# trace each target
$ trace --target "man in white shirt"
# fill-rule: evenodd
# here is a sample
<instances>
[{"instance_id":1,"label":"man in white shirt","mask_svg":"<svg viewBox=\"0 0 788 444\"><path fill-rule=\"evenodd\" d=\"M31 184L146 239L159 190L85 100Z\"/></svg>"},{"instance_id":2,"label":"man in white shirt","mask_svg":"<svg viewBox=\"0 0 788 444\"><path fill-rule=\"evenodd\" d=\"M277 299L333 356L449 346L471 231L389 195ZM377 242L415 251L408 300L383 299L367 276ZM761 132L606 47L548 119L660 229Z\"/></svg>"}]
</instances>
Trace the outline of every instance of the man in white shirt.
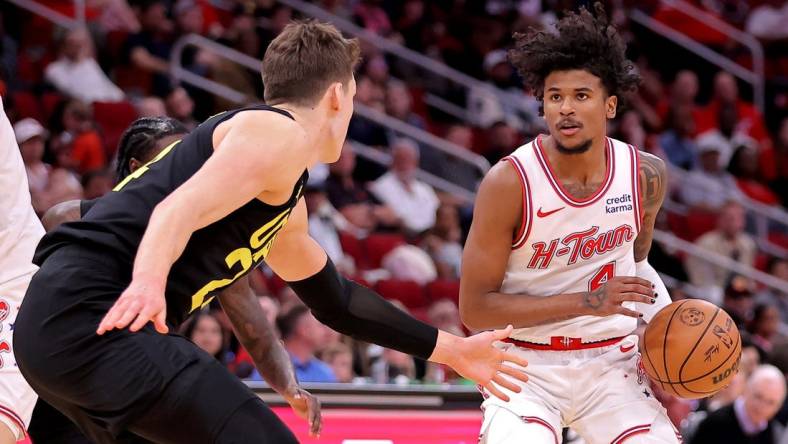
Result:
<instances>
[{"instance_id":1,"label":"man in white shirt","mask_svg":"<svg viewBox=\"0 0 788 444\"><path fill-rule=\"evenodd\" d=\"M88 103L97 102L115 102L124 100L125 95L106 75L95 60L92 40L87 30L83 28L76 28L69 31L62 44L59 58L47 66L45 70L45 78L61 92L69 96Z\"/></svg>"},{"instance_id":2,"label":"man in white shirt","mask_svg":"<svg viewBox=\"0 0 788 444\"><path fill-rule=\"evenodd\" d=\"M383 203L394 210L401 220L404 228L408 231L415 233L420 233L431 228L434 224L436 211L439 205L439 201L433 189L428 185L416 179L419 161L419 155L418 146L412 141L408 139L397 139L391 144L392 161L390 171L379 178L370 185L370 191Z\"/></svg>"},{"instance_id":3,"label":"man in white shirt","mask_svg":"<svg viewBox=\"0 0 788 444\"><path fill-rule=\"evenodd\" d=\"M680 197L685 204L715 212L720 210L728 201L742 197L738 188L734 177L728 172L722 168L720 161L721 154L720 147L714 143L699 145L699 167L688 174L681 184Z\"/></svg>"}]
</instances>

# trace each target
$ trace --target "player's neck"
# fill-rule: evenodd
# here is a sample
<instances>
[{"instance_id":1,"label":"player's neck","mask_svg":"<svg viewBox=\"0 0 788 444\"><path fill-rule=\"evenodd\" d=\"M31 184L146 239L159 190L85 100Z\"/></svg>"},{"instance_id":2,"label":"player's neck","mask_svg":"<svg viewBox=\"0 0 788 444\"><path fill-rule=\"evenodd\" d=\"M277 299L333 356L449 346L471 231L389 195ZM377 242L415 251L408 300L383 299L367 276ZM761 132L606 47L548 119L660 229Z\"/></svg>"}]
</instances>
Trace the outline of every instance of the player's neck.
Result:
<instances>
[{"instance_id":1,"label":"player's neck","mask_svg":"<svg viewBox=\"0 0 788 444\"><path fill-rule=\"evenodd\" d=\"M573 179L579 182L584 182L595 178L604 176L607 164L606 159L606 138L603 136L593 139L591 146L586 152L569 154L561 152L557 147L555 139L550 136L542 136L542 147L552 170L559 179Z\"/></svg>"},{"instance_id":2,"label":"player's neck","mask_svg":"<svg viewBox=\"0 0 788 444\"><path fill-rule=\"evenodd\" d=\"M324 144L320 142L325 139L325 133L327 132L328 120L323 112L317 107L309 107L299 106L288 103L281 103L274 106L278 109L288 112L298 124L305 131L307 139L307 146L312 147L320 147ZM309 163L308 167L312 167L314 163L318 160L320 153L316 151L315 153L314 160Z\"/></svg>"}]
</instances>

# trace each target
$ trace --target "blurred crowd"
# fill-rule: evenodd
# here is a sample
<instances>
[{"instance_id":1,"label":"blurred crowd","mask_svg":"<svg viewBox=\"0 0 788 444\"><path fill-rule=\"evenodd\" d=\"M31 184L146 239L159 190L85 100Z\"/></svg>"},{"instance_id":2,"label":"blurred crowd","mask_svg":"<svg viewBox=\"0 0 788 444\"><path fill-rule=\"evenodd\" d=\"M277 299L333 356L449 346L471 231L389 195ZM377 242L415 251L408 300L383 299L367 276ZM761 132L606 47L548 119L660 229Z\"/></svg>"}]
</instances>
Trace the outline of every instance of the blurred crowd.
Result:
<instances>
[{"instance_id":1,"label":"blurred crowd","mask_svg":"<svg viewBox=\"0 0 788 444\"><path fill-rule=\"evenodd\" d=\"M87 26L66 30L7 3L0 14L0 90L22 152L35 209L40 215L60 201L97 198L113 188L117 145L123 131L136 117L169 116L191 129L210 115L239 105L171 77L171 60L188 72L211 79L242 93L248 103L259 101L263 86L258 75L211 51L177 44L182 35L198 34L257 59L289 21L302 17L294 10L273 0L87 0ZM663 50L666 43L628 19L633 6L746 67L752 63L747 52L730 38L658 2L606 1L611 19L626 39L630 58L643 79L640 91L627 99L610 129L610 135L663 158L671 166L669 208L662 212L656 226L716 254L788 281L788 258L765 252L754 233L755 217L748 209L753 201L783 213L788 201L788 36L788 7L780 1L695 0L692 4L759 39L767 52L765 108L755 107L751 86L686 52ZM482 173L478 169L375 121L354 116L340 161L311 170L306 197L311 232L344 274L370 286L417 317L456 334L466 334L457 309L462 247L470 222L471 202L431 186L420 169L474 192ZM533 25L548 30L562 9L589 3L563 0L315 0L316 5L376 35L445 64L476 80L477 88L459 88L363 41L364 60L357 70L357 102L493 163L546 129L539 115L539 103L523 87L507 56L512 34ZM649 259L656 269L681 284L670 285L675 299L701 294L726 308L741 328L747 341L740 376L728 390L702 405L664 397L675 421L704 436L704 419L729 406L733 415L766 401L783 408L750 416L788 423L788 408L782 405L786 388L772 376L788 371L788 294L755 284L716 265L655 243ZM253 288L290 354L301 382L460 383L446 368L429 365L393 351L347 339L321 325L278 278L265 268L252 271ZM240 346L218 304L188 321L182 332L242 378L260 379L247 352ZM468 111L462 120L428 104L430 94ZM767 224L768 241L788 249L788 226ZM69 17L74 15L72 2L39 1ZM366 148L389 157L387 167L359 154ZM506 92L513 101L491 91L491 86Z\"/></svg>"}]
</instances>

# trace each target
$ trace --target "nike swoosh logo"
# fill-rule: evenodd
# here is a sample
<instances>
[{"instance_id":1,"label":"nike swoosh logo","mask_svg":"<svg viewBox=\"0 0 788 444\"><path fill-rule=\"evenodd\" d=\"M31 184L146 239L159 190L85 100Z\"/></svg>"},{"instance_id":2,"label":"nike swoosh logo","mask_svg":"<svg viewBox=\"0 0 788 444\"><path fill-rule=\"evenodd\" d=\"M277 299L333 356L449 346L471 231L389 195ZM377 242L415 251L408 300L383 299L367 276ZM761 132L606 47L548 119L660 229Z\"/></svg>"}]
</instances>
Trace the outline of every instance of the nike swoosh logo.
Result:
<instances>
[{"instance_id":1,"label":"nike swoosh logo","mask_svg":"<svg viewBox=\"0 0 788 444\"><path fill-rule=\"evenodd\" d=\"M626 353L631 350L635 347L634 343L633 345L629 346L630 347L620 346L620 350L622 353Z\"/></svg>"},{"instance_id":2,"label":"nike swoosh logo","mask_svg":"<svg viewBox=\"0 0 788 444\"><path fill-rule=\"evenodd\" d=\"M537 216L541 218L546 217L561 210L565 208L566 207L561 207L557 209L545 212L543 212L541 207L540 207L537 212Z\"/></svg>"}]
</instances>

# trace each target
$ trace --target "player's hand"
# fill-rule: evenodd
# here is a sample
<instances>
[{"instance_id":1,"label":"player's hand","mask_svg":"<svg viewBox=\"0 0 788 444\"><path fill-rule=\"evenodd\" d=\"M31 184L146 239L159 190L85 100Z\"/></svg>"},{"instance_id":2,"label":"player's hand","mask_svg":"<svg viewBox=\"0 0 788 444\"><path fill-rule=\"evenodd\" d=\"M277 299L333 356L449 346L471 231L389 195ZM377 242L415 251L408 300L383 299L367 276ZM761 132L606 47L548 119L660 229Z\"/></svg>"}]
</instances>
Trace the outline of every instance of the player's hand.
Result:
<instances>
[{"instance_id":1,"label":"player's hand","mask_svg":"<svg viewBox=\"0 0 788 444\"><path fill-rule=\"evenodd\" d=\"M165 334L169 331L166 322L166 301L164 295L164 288L156 284L142 282L136 278L121 295L99 324L97 331L99 335L114 329L122 329L130 325L129 330L135 332L144 327L149 321L153 321L155 329L160 333Z\"/></svg>"},{"instance_id":2,"label":"player's hand","mask_svg":"<svg viewBox=\"0 0 788 444\"><path fill-rule=\"evenodd\" d=\"M446 363L462 376L475 382L486 389L491 394L505 401L509 401L509 397L499 389L499 385L515 393L521 392L521 387L511 379L523 382L528 382L528 377L521 367L527 366L527 362L524 358L502 350L494 346L495 342L505 339L511 334L513 328L510 324L508 328L484 332L465 338L460 338L453 346L454 350L452 359Z\"/></svg>"},{"instance_id":3,"label":"player's hand","mask_svg":"<svg viewBox=\"0 0 788 444\"><path fill-rule=\"evenodd\" d=\"M650 281L637 277L618 276L610 279L595 290L582 294L584 307L589 315L602 316L620 314L637 318L642 317L641 313L622 307L623 302L635 302L653 305L656 301L656 294L654 287Z\"/></svg>"},{"instance_id":4,"label":"player's hand","mask_svg":"<svg viewBox=\"0 0 788 444\"><path fill-rule=\"evenodd\" d=\"M298 416L308 421L310 429L310 436L315 437L319 436L322 426L321 407L319 399L298 386L292 393L285 394L285 399Z\"/></svg>"}]
</instances>

